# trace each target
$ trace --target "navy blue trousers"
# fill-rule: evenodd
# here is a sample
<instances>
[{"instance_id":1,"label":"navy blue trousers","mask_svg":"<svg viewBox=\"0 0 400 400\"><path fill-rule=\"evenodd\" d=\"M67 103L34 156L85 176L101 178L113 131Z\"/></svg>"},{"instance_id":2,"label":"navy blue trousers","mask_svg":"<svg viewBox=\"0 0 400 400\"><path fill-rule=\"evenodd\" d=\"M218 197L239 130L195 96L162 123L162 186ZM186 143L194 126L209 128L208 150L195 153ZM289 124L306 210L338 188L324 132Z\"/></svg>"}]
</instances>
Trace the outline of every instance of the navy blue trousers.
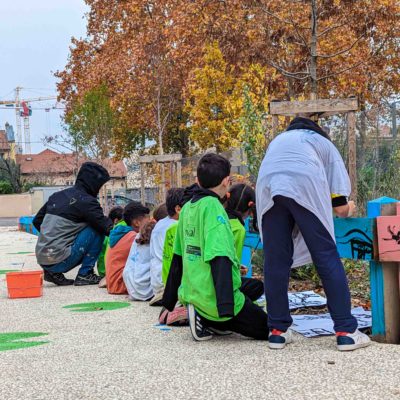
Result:
<instances>
[{"instance_id":1,"label":"navy blue trousers","mask_svg":"<svg viewBox=\"0 0 400 400\"><path fill-rule=\"evenodd\" d=\"M84 276L93 273L95 265L102 249L104 238L105 237L90 227L85 227L77 236L71 248L71 253L69 257L61 262L50 266L41 266L46 270L55 273L64 273L69 271L79 265L81 265L78 274Z\"/></svg>"},{"instance_id":2,"label":"navy blue trousers","mask_svg":"<svg viewBox=\"0 0 400 400\"><path fill-rule=\"evenodd\" d=\"M282 196L274 196L274 205L263 217L262 221L263 243L265 257L264 266L265 288L268 316L268 324L271 329L286 331L293 322L290 314L287 294L291 267L293 260L293 248L292 233L296 223L301 232L312 257L326 294L328 308L334 323L335 332L348 332L353 333L357 328L357 321L351 314L351 304L349 288L343 265L340 259L335 243L330 234L321 222L314 214L298 204L292 199Z\"/></svg>"}]
</instances>

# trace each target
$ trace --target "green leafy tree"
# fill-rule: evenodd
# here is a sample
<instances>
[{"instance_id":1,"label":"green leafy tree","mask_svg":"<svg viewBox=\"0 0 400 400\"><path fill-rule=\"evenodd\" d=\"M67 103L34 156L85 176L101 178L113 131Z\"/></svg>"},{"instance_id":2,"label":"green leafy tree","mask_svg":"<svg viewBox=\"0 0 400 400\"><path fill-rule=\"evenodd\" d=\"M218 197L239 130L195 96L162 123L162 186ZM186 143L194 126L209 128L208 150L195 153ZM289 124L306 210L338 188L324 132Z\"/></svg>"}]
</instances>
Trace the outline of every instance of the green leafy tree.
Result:
<instances>
[{"instance_id":1,"label":"green leafy tree","mask_svg":"<svg viewBox=\"0 0 400 400\"><path fill-rule=\"evenodd\" d=\"M247 159L247 163L250 174L253 179L257 177L260 166L265 153L266 147L269 141L266 136L266 128L265 124L266 118L266 114L262 107L257 107L254 103L250 94L250 90L248 86L245 86L243 94L244 98L242 114L240 118L240 123L242 131L241 136L242 143Z\"/></svg>"},{"instance_id":2,"label":"green leafy tree","mask_svg":"<svg viewBox=\"0 0 400 400\"><path fill-rule=\"evenodd\" d=\"M71 145L78 153L83 153L91 159L103 160L111 155L113 146L113 133L117 120L116 115L111 106L107 88L104 84L88 91L83 97L75 103L70 112L66 114L64 118L71 141Z\"/></svg>"},{"instance_id":3,"label":"green leafy tree","mask_svg":"<svg viewBox=\"0 0 400 400\"><path fill-rule=\"evenodd\" d=\"M13 193L13 189L11 183L7 181L0 180L0 194L9 194Z\"/></svg>"},{"instance_id":4,"label":"green leafy tree","mask_svg":"<svg viewBox=\"0 0 400 400\"><path fill-rule=\"evenodd\" d=\"M20 193L22 187L20 169L19 165L16 164L14 160L8 159L0 158L0 181L2 184L0 190L1 194L14 193Z\"/></svg>"},{"instance_id":5,"label":"green leafy tree","mask_svg":"<svg viewBox=\"0 0 400 400\"><path fill-rule=\"evenodd\" d=\"M216 41L211 44L205 46L205 53L203 59L203 66L194 70L192 82L189 86L188 91L188 95L189 99L186 104L186 111L189 115L191 135L191 139L198 144L200 148L205 149L215 145L217 152L226 150L238 144L238 137L240 129L238 121L240 113L240 98L236 97L235 86L236 81L233 74L233 68L227 64L217 42Z\"/></svg>"}]
</instances>

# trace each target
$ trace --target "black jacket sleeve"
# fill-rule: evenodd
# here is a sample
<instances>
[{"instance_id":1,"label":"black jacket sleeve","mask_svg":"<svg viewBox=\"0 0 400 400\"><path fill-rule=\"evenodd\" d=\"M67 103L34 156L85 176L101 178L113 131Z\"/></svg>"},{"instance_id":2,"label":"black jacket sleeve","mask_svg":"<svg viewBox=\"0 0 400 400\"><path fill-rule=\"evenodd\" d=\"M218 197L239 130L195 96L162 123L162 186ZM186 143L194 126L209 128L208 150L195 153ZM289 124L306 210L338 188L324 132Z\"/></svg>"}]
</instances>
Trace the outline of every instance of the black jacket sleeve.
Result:
<instances>
[{"instance_id":1,"label":"black jacket sleeve","mask_svg":"<svg viewBox=\"0 0 400 400\"><path fill-rule=\"evenodd\" d=\"M83 220L96 231L103 235L108 236L113 227L113 223L112 220L104 215L103 210L97 200L98 199L92 198L94 199L87 200L81 210L80 210ZM79 208L79 203L77 205Z\"/></svg>"},{"instance_id":2,"label":"black jacket sleeve","mask_svg":"<svg viewBox=\"0 0 400 400\"><path fill-rule=\"evenodd\" d=\"M40 232L40 229L44 218L46 214L47 206L47 201L41 208L38 212L34 218L32 224L33 222L34 227Z\"/></svg>"},{"instance_id":3,"label":"black jacket sleeve","mask_svg":"<svg viewBox=\"0 0 400 400\"><path fill-rule=\"evenodd\" d=\"M181 284L183 269L183 264L182 257L174 253L171 263L171 265L164 292L162 302L164 307L168 309L169 311L173 311L178 299L178 290Z\"/></svg>"},{"instance_id":4,"label":"black jacket sleeve","mask_svg":"<svg viewBox=\"0 0 400 400\"><path fill-rule=\"evenodd\" d=\"M232 263L228 257L216 257L210 262L212 275L213 277L216 295L218 312L220 317L234 317L234 298L233 291L232 268Z\"/></svg>"}]
</instances>

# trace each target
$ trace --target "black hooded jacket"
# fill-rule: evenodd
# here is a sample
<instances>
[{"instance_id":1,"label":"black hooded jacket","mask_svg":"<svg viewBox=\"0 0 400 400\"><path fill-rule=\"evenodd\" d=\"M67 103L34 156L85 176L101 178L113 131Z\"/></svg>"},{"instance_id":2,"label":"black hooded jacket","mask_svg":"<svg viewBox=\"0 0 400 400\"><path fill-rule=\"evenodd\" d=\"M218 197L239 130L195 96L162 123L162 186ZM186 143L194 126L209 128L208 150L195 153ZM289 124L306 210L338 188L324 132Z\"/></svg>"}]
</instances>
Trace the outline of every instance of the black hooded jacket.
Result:
<instances>
[{"instance_id":1,"label":"black hooded jacket","mask_svg":"<svg viewBox=\"0 0 400 400\"><path fill-rule=\"evenodd\" d=\"M112 222L109 218L105 217L97 198L100 189L110 178L106 169L99 165L93 162L86 162L81 166L74 186L53 194L46 203L39 211L33 220L33 224L40 233L36 249L37 260L40 265L52 265L60 262L68 258L71 253L71 247L79 232L89 225L91 227L102 235L108 235L112 227Z\"/></svg>"}]
</instances>

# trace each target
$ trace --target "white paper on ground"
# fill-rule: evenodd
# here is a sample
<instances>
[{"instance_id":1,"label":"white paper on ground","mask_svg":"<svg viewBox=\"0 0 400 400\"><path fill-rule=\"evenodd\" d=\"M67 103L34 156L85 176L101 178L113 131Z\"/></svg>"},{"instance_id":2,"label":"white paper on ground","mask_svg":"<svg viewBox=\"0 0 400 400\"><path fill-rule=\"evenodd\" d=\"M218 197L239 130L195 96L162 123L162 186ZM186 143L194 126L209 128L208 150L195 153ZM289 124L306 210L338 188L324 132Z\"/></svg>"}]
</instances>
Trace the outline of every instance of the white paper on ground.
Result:
<instances>
[{"instance_id":1,"label":"white paper on ground","mask_svg":"<svg viewBox=\"0 0 400 400\"><path fill-rule=\"evenodd\" d=\"M304 291L302 292L288 293L289 305L289 309L292 310L300 308L309 307L318 307L326 305L326 299L313 291ZM259 306L265 306L266 302L265 295L263 295L256 301Z\"/></svg>"},{"instance_id":2,"label":"white paper on ground","mask_svg":"<svg viewBox=\"0 0 400 400\"><path fill-rule=\"evenodd\" d=\"M289 303L289 309L292 310L305 307L317 307L326 305L326 299L313 291L302 291L304 292L288 293Z\"/></svg>"},{"instance_id":3,"label":"white paper on ground","mask_svg":"<svg viewBox=\"0 0 400 400\"><path fill-rule=\"evenodd\" d=\"M312 315L293 315L293 324L290 328L306 337L314 337L326 335L334 335L333 322L328 312L324 314ZM358 307L351 310L357 320L359 329L371 327L372 325L372 318L371 311L364 310L362 307Z\"/></svg>"}]
</instances>

